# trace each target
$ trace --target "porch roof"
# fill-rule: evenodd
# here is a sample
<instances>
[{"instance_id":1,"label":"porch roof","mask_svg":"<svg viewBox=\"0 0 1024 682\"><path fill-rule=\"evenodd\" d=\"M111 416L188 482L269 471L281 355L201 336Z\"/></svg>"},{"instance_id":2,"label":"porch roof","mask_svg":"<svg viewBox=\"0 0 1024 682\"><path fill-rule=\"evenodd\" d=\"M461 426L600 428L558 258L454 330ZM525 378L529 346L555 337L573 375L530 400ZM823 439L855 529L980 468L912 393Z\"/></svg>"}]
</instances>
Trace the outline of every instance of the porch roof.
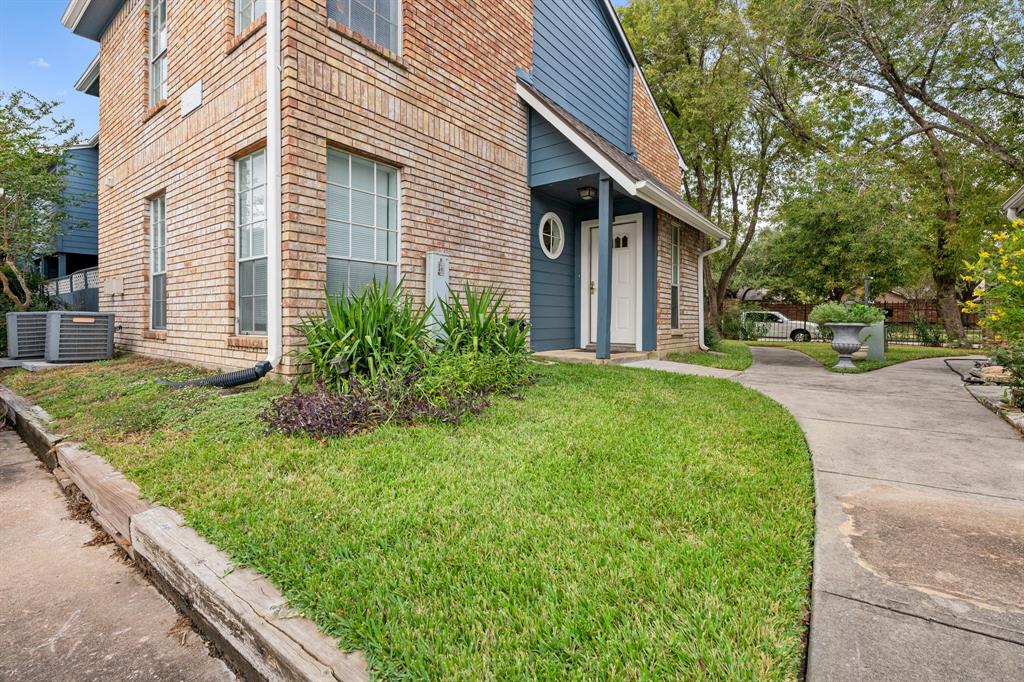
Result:
<instances>
[{"instance_id":1,"label":"porch roof","mask_svg":"<svg viewBox=\"0 0 1024 682\"><path fill-rule=\"evenodd\" d=\"M538 91L521 77L517 80L517 93L534 111L554 127L606 174L629 196L638 198L651 204L715 239L726 239L727 235L681 198L678 192L668 187L637 161L616 147L563 108Z\"/></svg>"}]
</instances>

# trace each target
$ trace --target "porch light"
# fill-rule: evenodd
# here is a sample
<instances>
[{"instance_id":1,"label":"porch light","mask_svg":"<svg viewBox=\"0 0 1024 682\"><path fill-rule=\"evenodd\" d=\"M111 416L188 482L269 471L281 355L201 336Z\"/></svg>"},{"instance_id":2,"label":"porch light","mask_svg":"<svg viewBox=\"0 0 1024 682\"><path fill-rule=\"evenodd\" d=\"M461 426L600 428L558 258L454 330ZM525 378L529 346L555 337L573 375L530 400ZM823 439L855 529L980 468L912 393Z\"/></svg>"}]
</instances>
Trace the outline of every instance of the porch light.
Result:
<instances>
[{"instance_id":1,"label":"porch light","mask_svg":"<svg viewBox=\"0 0 1024 682\"><path fill-rule=\"evenodd\" d=\"M579 197L582 201L590 201L594 200L597 196L598 191L595 187L585 186L577 189Z\"/></svg>"}]
</instances>

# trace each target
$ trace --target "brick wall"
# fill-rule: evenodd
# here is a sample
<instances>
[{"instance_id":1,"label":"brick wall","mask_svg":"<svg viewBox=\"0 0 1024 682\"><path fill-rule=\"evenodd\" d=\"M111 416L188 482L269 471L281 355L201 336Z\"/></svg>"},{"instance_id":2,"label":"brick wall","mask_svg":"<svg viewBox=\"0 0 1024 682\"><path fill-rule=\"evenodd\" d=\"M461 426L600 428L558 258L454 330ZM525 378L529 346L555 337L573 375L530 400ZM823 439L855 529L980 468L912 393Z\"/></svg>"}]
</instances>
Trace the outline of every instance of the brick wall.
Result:
<instances>
[{"instance_id":1,"label":"brick wall","mask_svg":"<svg viewBox=\"0 0 1024 682\"><path fill-rule=\"evenodd\" d=\"M283 71L283 134L286 147L284 204L285 323L320 305L326 276L326 156L328 147L335 147L398 167L401 171L401 272L408 291L421 301L424 285L424 254L438 250L451 256L451 284L459 288L464 280L500 286L517 314L529 312L530 201L526 175L526 109L515 94L515 67L529 68L532 48L532 0L506 0L500 3L441 0L407 0L404 4L404 36L401 56L381 49L328 20L322 3L314 0L287 0L285 9ZM292 331L286 338L286 347L296 340Z\"/></svg>"},{"instance_id":2,"label":"brick wall","mask_svg":"<svg viewBox=\"0 0 1024 682\"><path fill-rule=\"evenodd\" d=\"M230 342L234 329L234 155L264 140L264 32L258 25L235 42L232 0L197 2L169 0L167 10L168 46L168 98L161 106L148 107L148 3L143 0L127 0L102 37L100 55L101 70L99 192L100 215L99 240L101 280L122 279L124 295L101 295L101 309L116 312L119 326L117 346L157 357L175 358L210 367L250 366L262 356L259 349L238 349ZM167 267L167 332L149 332L149 250L148 197L166 195ZM182 119L179 104L180 94L201 79L204 92L202 107Z\"/></svg>"},{"instance_id":3,"label":"brick wall","mask_svg":"<svg viewBox=\"0 0 1024 682\"><path fill-rule=\"evenodd\" d=\"M696 350L699 344L698 329L698 319L700 300L697 288L697 261L702 250L706 249L705 238L700 232L663 212L657 211L658 271L657 285L658 295L657 350L661 353L677 351L684 352ZM672 229L677 226L681 227L680 243L679 328L674 330L671 326L671 251Z\"/></svg>"},{"instance_id":4,"label":"brick wall","mask_svg":"<svg viewBox=\"0 0 1024 682\"><path fill-rule=\"evenodd\" d=\"M675 143L666 132L656 105L650 97L639 72L635 72L633 92L633 144L638 156L638 161L675 192L681 191L682 179Z\"/></svg>"}]
</instances>

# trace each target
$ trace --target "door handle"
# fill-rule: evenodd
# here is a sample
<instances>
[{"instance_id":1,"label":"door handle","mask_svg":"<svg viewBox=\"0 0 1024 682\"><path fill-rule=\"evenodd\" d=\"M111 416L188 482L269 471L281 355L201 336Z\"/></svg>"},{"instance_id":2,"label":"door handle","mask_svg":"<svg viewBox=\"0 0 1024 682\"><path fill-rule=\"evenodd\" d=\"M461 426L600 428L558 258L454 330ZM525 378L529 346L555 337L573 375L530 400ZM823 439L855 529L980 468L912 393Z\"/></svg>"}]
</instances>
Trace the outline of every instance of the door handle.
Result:
<instances>
[{"instance_id":1,"label":"door handle","mask_svg":"<svg viewBox=\"0 0 1024 682\"><path fill-rule=\"evenodd\" d=\"M594 281L591 281L590 284L590 293L592 296L595 292L595 285Z\"/></svg>"}]
</instances>

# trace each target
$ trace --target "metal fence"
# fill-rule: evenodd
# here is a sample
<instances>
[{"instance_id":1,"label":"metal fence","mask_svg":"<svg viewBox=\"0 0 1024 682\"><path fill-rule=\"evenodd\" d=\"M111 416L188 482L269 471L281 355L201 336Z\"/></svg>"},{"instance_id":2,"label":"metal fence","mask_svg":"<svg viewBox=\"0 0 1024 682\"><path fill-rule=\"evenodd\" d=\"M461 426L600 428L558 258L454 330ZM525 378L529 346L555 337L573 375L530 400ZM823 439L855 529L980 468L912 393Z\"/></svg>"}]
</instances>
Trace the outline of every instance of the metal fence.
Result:
<instances>
[{"instance_id":1,"label":"metal fence","mask_svg":"<svg viewBox=\"0 0 1024 682\"><path fill-rule=\"evenodd\" d=\"M897 303L877 302L873 305L886 312L886 335L888 343L910 345L940 345L947 340L937 306L934 301L918 300ZM781 313L790 320L799 321L807 321L814 304L798 304L762 301L748 305L750 309L762 309ZM984 343L983 331L978 324L978 315L962 313L961 318L964 325L969 343ZM822 337L828 337L828 329L821 329Z\"/></svg>"},{"instance_id":2,"label":"metal fence","mask_svg":"<svg viewBox=\"0 0 1024 682\"><path fill-rule=\"evenodd\" d=\"M66 276L49 280L45 283L44 288L47 295L67 310L88 311L97 312L99 308L99 285L98 268L89 268Z\"/></svg>"}]
</instances>

